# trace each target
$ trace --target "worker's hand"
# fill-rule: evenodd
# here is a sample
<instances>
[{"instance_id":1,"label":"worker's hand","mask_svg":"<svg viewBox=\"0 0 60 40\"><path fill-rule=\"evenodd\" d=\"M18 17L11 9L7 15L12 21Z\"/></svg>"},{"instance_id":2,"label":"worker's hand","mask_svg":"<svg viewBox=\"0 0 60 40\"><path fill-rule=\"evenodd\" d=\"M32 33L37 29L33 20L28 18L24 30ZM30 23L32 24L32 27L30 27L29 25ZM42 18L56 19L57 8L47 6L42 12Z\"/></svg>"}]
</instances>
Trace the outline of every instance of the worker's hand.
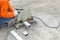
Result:
<instances>
[{"instance_id":1,"label":"worker's hand","mask_svg":"<svg viewBox=\"0 0 60 40\"><path fill-rule=\"evenodd\" d=\"M14 11L14 16L17 16L18 14L18 13L15 9Z\"/></svg>"}]
</instances>

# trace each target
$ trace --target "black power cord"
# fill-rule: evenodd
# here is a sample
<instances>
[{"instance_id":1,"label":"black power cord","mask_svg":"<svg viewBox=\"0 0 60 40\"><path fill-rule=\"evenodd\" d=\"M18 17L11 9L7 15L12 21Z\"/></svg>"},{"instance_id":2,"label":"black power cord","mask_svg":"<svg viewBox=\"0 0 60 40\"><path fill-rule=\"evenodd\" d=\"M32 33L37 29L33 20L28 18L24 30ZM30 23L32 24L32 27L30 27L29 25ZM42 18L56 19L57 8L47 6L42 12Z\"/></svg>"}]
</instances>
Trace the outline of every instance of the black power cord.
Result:
<instances>
[{"instance_id":1,"label":"black power cord","mask_svg":"<svg viewBox=\"0 0 60 40\"><path fill-rule=\"evenodd\" d=\"M57 29L60 25L60 21L57 26L53 27L46 24L41 18L34 16L31 17L39 19L45 26L46 26L50 28L56 28Z\"/></svg>"}]
</instances>

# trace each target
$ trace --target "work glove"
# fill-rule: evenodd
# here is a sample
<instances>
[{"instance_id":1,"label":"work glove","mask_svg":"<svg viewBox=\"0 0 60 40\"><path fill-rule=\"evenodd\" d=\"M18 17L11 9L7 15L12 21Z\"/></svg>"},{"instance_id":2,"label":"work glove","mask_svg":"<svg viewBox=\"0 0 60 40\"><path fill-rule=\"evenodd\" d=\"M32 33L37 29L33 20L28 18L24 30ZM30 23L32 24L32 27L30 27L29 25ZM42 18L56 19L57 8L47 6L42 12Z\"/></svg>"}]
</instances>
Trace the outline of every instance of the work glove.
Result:
<instances>
[{"instance_id":1,"label":"work glove","mask_svg":"<svg viewBox=\"0 0 60 40\"><path fill-rule=\"evenodd\" d=\"M17 16L18 14L17 10L14 10L14 16Z\"/></svg>"}]
</instances>

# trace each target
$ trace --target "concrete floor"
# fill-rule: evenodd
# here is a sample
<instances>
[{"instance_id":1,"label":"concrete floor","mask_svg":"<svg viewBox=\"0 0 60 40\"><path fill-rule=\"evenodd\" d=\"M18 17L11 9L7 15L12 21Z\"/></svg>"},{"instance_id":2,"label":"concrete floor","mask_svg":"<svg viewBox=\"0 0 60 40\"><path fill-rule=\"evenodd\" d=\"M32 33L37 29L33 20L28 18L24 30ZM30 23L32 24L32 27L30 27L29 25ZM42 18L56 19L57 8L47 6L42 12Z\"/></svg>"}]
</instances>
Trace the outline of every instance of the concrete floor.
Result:
<instances>
[{"instance_id":1,"label":"concrete floor","mask_svg":"<svg viewBox=\"0 0 60 40\"><path fill-rule=\"evenodd\" d=\"M48 24L49 26L57 26L60 21L59 17L60 17L60 0L12 0L10 2L13 8L17 8L17 7L24 8L24 9L30 9L31 10L33 16L36 16L42 19L46 24ZM17 30L13 28L13 30L15 30L18 33L18 35L20 35L24 40L60 40L60 27L57 28L56 30L55 28L50 28L44 25L41 21L38 20L38 19L34 19L36 22L31 24L32 24L30 28L28 31L29 32L29 35L28 36L25 36L22 33L24 31L24 28L23 27ZM0 31L0 40L17 40L9 32L8 36L7 36L7 33L8 33L8 29L5 29L6 30ZM6 38L7 37L7 38Z\"/></svg>"}]
</instances>

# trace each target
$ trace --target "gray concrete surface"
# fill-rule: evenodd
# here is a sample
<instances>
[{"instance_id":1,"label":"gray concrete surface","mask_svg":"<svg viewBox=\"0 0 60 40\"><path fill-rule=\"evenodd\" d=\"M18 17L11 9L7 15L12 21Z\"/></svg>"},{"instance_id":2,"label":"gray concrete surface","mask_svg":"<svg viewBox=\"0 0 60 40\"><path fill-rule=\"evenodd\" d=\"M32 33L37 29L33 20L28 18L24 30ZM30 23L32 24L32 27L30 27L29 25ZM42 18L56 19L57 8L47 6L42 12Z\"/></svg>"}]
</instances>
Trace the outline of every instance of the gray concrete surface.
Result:
<instances>
[{"instance_id":1,"label":"gray concrete surface","mask_svg":"<svg viewBox=\"0 0 60 40\"><path fill-rule=\"evenodd\" d=\"M40 18L47 24L51 26L57 26L60 21L60 0L11 0L10 2L13 8L17 8L18 7L26 9L30 9L32 13L33 16L36 16ZM29 28L29 31L28 29L29 35L27 36L25 36L21 33L24 31L24 27L21 27L21 28L17 30L13 28L12 29L16 31L18 34L19 35L25 40L60 40L60 27L56 28L58 29L49 28L42 23L42 22L37 19L33 19L37 22L31 24L33 25ZM0 31L0 40L16 40L10 33L8 34L10 35L6 36L8 32L8 29L4 29L6 30Z\"/></svg>"}]
</instances>

